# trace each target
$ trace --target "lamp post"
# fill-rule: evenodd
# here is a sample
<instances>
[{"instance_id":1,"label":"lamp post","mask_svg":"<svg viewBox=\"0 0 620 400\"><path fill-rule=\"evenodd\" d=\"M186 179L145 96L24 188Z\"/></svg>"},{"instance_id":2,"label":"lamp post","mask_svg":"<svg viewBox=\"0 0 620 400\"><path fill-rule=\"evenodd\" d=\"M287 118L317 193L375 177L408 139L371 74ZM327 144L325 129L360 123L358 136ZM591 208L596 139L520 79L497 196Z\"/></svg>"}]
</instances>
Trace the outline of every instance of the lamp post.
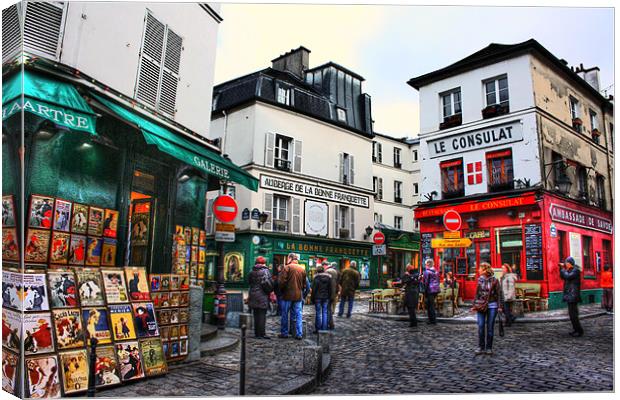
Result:
<instances>
[{"instance_id":1,"label":"lamp post","mask_svg":"<svg viewBox=\"0 0 620 400\"><path fill-rule=\"evenodd\" d=\"M267 222L269 215L263 211L259 215L259 220L258 225L259 229L265 230L264 229L264 224Z\"/></svg>"},{"instance_id":2,"label":"lamp post","mask_svg":"<svg viewBox=\"0 0 620 400\"><path fill-rule=\"evenodd\" d=\"M365 234L364 238L365 240L369 238L372 233L373 229L371 226L367 226L365 229Z\"/></svg>"}]
</instances>

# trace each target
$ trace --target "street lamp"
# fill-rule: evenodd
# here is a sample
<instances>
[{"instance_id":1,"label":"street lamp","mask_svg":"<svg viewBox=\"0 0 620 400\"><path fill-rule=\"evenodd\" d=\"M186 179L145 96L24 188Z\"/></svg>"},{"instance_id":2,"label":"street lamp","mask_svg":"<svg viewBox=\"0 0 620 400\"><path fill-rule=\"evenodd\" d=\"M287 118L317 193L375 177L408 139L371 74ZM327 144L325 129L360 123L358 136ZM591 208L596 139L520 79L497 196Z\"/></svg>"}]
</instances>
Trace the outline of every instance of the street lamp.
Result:
<instances>
[{"instance_id":1,"label":"street lamp","mask_svg":"<svg viewBox=\"0 0 620 400\"><path fill-rule=\"evenodd\" d=\"M365 233L364 239L367 239L371 234L373 230L374 229L370 226L367 226L365 229L366 235Z\"/></svg>"},{"instance_id":2,"label":"street lamp","mask_svg":"<svg viewBox=\"0 0 620 400\"><path fill-rule=\"evenodd\" d=\"M570 190L572 183L570 179L567 175L563 174L556 180L555 184L556 182L555 188L563 194L567 194Z\"/></svg>"},{"instance_id":3,"label":"street lamp","mask_svg":"<svg viewBox=\"0 0 620 400\"><path fill-rule=\"evenodd\" d=\"M258 225L259 229L260 229L262 225L264 228L264 225L268 219L269 215L263 211L259 215L259 220Z\"/></svg>"},{"instance_id":4,"label":"street lamp","mask_svg":"<svg viewBox=\"0 0 620 400\"><path fill-rule=\"evenodd\" d=\"M466 220L466 222L468 225L470 230L472 230L475 228L478 221L478 219L473 216L472 216Z\"/></svg>"}]
</instances>

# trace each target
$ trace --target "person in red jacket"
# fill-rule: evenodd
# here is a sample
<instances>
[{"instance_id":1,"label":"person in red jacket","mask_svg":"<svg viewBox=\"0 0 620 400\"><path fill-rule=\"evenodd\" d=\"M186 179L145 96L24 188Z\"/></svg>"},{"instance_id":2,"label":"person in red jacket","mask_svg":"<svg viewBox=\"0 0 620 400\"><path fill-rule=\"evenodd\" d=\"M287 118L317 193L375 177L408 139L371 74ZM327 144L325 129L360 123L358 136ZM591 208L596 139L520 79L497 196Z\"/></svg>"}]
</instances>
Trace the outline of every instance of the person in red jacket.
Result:
<instances>
[{"instance_id":1,"label":"person in red jacket","mask_svg":"<svg viewBox=\"0 0 620 400\"><path fill-rule=\"evenodd\" d=\"M613 272L611 266L607 264L601 274L601 287L603 290L603 295L601 305L607 312L611 312L613 309Z\"/></svg>"}]
</instances>

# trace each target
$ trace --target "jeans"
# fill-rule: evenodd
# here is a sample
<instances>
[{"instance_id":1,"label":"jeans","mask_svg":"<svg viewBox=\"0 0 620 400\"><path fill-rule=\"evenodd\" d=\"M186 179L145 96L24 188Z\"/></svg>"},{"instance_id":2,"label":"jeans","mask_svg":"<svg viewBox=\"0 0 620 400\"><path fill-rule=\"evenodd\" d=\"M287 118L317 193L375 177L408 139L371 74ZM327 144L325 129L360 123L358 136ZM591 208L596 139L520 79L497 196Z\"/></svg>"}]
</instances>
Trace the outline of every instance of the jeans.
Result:
<instances>
[{"instance_id":1,"label":"jeans","mask_svg":"<svg viewBox=\"0 0 620 400\"><path fill-rule=\"evenodd\" d=\"M505 301L504 304L504 312L506 320L506 325L509 326L513 323L516 318L515 318L512 313L512 301Z\"/></svg>"},{"instance_id":2,"label":"jeans","mask_svg":"<svg viewBox=\"0 0 620 400\"><path fill-rule=\"evenodd\" d=\"M315 302L315 309L316 313L315 318L315 330L319 331L320 330L327 330L329 326L329 315L328 317L329 299L316 299Z\"/></svg>"},{"instance_id":3,"label":"jeans","mask_svg":"<svg viewBox=\"0 0 620 400\"><path fill-rule=\"evenodd\" d=\"M569 302L568 305L568 311L571 323L573 327L573 331L583 335L584 331L580 323L579 318L578 303L576 302Z\"/></svg>"},{"instance_id":4,"label":"jeans","mask_svg":"<svg viewBox=\"0 0 620 400\"><path fill-rule=\"evenodd\" d=\"M494 332L494 325L497 314L498 308L488 308L486 312L477 312L477 319L479 342L479 348L482 350L491 350L492 348ZM485 343L485 338L486 340L486 346Z\"/></svg>"},{"instance_id":5,"label":"jeans","mask_svg":"<svg viewBox=\"0 0 620 400\"><path fill-rule=\"evenodd\" d=\"M408 308L410 326L417 326L417 322L416 311L417 305L407 305L407 310Z\"/></svg>"},{"instance_id":6,"label":"jeans","mask_svg":"<svg viewBox=\"0 0 620 400\"><path fill-rule=\"evenodd\" d=\"M429 323L436 323L435 298L436 299L437 294L436 293L430 294L432 293L427 293L426 296L426 304L428 312L428 319Z\"/></svg>"},{"instance_id":7,"label":"jeans","mask_svg":"<svg viewBox=\"0 0 620 400\"><path fill-rule=\"evenodd\" d=\"M266 318L266 314L267 310L265 309L254 308L252 309L254 317L254 328L256 337L262 337L266 336L265 329Z\"/></svg>"},{"instance_id":8,"label":"jeans","mask_svg":"<svg viewBox=\"0 0 620 400\"><path fill-rule=\"evenodd\" d=\"M295 324L295 333L297 337L302 337L302 301L288 301L284 300L282 303L281 328L281 335L289 335L289 311L290 313L291 322Z\"/></svg>"},{"instance_id":9,"label":"jeans","mask_svg":"<svg viewBox=\"0 0 620 400\"><path fill-rule=\"evenodd\" d=\"M337 302L337 298L329 301L328 312L328 316L329 321L328 323L330 331L334 329L334 323L333 318L335 311Z\"/></svg>"},{"instance_id":10,"label":"jeans","mask_svg":"<svg viewBox=\"0 0 620 400\"><path fill-rule=\"evenodd\" d=\"M348 304L347 317L350 317L352 312L354 300L354 296L352 295L350 296L341 296L339 307L338 316L342 316L344 312L344 305L345 301L348 301Z\"/></svg>"}]
</instances>

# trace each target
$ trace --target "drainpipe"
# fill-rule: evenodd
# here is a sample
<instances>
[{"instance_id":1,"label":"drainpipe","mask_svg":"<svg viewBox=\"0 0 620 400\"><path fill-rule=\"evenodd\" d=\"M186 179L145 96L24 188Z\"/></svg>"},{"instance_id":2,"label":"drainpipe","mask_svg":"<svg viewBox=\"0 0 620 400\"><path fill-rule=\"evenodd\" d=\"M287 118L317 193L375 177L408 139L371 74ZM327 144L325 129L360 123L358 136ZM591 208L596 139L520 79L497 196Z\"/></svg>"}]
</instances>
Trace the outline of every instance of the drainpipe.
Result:
<instances>
[{"instance_id":1,"label":"drainpipe","mask_svg":"<svg viewBox=\"0 0 620 400\"><path fill-rule=\"evenodd\" d=\"M227 136L227 132L228 116L225 110L222 110L222 112L224 116L225 121L224 122L225 126L224 127L224 132L222 138L221 148L222 154L226 154L225 147Z\"/></svg>"},{"instance_id":2,"label":"drainpipe","mask_svg":"<svg viewBox=\"0 0 620 400\"><path fill-rule=\"evenodd\" d=\"M607 177L609 189L610 197L610 205L614 205L613 186L613 181L611 168L610 157L610 148L609 137L614 134L608 131L608 125L605 114L605 108L603 103L602 112L603 127L604 131L610 133L610 136L606 135L606 156L608 176Z\"/></svg>"}]
</instances>

